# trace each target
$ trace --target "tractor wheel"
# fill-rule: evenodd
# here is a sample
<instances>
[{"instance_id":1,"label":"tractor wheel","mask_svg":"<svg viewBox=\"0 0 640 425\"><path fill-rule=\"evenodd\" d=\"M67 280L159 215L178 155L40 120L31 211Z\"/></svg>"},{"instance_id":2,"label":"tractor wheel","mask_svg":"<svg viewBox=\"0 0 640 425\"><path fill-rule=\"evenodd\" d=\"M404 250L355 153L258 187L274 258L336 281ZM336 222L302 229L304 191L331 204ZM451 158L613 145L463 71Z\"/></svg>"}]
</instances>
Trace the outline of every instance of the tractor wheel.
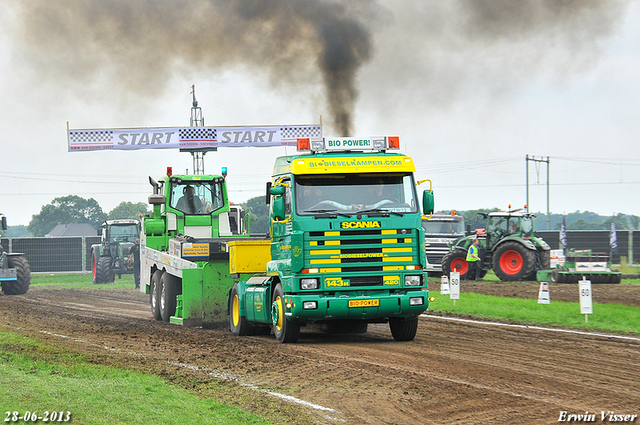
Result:
<instances>
[{"instance_id":1,"label":"tractor wheel","mask_svg":"<svg viewBox=\"0 0 640 425\"><path fill-rule=\"evenodd\" d=\"M466 260L467 252L462 249L458 248L451 251L444 256L441 262L442 266L442 272L448 276L451 272L456 271L460 273L460 280L465 280L469 269L469 265Z\"/></svg>"},{"instance_id":2,"label":"tractor wheel","mask_svg":"<svg viewBox=\"0 0 640 425\"><path fill-rule=\"evenodd\" d=\"M162 270L156 270L152 276L150 290L150 302L152 314L154 319L158 320L162 319L160 312L160 283L163 272Z\"/></svg>"},{"instance_id":3,"label":"tractor wheel","mask_svg":"<svg viewBox=\"0 0 640 425\"><path fill-rule=\"evenodd\" d=\"M237 283L233 285L230 295L229 310L229 321L231 333L237 336L244 336L249 334L251 330L251 326L245 316L240 316L240 304Z\"/></svg>"},{"instance_id":4,"label":"tractor wheel","mask_svg":"<svg viewBox=\"0 0 640 425\"><path fill-rule=\"evenodd\" d=\"M284 312L284 297L281 284L278 283L274 290L272 305L272 320L274 333L277 340L282 343L295 343L299 337L300 329L300 324L289 321Z\"/></svg>"},{"instance_id":5,"label":"tractor wheel","mask_svg":"<svg viewBox=\"0 0 640 425\"><path fill-rule=\"evenodd\" d=\"M417 332L418 324L418 317L407 321L402 318L390 318L389 323L390 329L394 340L399 341L410 341L414 339Z\"/></svg>"},{"instance_id":6,"label":"tractor wheel","mask_svg":"<svg viewBox=\"0 0 640 425\"><path fill-rule=\"evenodd\" d=\"M495 251L493 257L493 269L498 278L503 281L515 281L530 280L534 278L535 270L535 255L534 251L528 249L518 242L503 242Z\"/></svg>"},{"instance_id":7,"label":"tractor wheel","mask_svg":"<svg viewBox=\"0 0 640 425\"><path fill-rule=\"evenodd\" d=\"M95 252L92 252L92 278L93 284L101 283L97 280L98 275L97 274L97 267L98 257L97 257Z\"/></svg>"},{"instance_id":8,"label":"tractor wheel","mask_svg":"<svg viewBox=\"0 0 640 425\"><path fill-rule=\"evenodd\" d=\"M160 278L160 292L159 303L161 319L166 322L170 322L170 317L175 315L177 303L176 297L178 293L178 283L176 278L165 271Z\"/></svg>"},{"instance_id":9,"label":"tractor wheel","mask_svg":"<svg viewBox=\"0 0 640 425\"><path fill-rule=\"evenodd\" d=\"M8 266L11 268L16 268L17 280L13 281L4 281L1 286L3 291L6 295L20 295L25 293L28 291L30 284L30 266L25 256L8 256Z\"/></svg>"},{"instance_id":10,"label":"tractor wheel","mask_svg":"<svg viewBox=\"0 0 640 425\"><path fill-rule=\"evenodd\" d=\"M103 256L98 259L96 267L96 274L95 283L108 283L113 281L114 276L111 270L111 257L107 256Z\"/></svg>"},{"instance_id":11,"label":"tractor wheel","mask_svg":"<svg viewBox=\"0 0 640 425\"><path fill-rule=\"evenodd\" d=\"M550 263L550 251L546 250L548 251L543 251L540 253L542 270L548 270L551 268Z\"/></svg>"}]
</instances>

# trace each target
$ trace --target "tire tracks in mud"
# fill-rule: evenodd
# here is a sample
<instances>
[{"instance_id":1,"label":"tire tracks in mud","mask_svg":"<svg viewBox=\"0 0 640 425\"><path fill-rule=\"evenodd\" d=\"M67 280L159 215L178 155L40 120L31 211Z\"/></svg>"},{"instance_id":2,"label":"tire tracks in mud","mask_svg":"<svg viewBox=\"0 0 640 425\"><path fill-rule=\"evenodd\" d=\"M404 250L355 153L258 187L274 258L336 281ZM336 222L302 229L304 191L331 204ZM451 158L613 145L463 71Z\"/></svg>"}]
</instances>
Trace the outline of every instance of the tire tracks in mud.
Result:
<instances>
[{"instance_id":1,"label":"tire tracks in mud","mask_svg":"<svg viewBox=\"0 0 640 425\"><path fill-rule=\"evenodd\" d=\"M161 373L180 373L211 376L222 381L230 376L240 377L243 384L285 395L333 410L331 417L311 414L314 423L412 424L419 423L555 423L561 410L577 413L613 410L622 413L635 413L640 403L640 341L612 340L603 336L562 334L537 329L500 327L421 318L417 338L411 342L394 342L387 325L370 325L366 335L330 335L314 329L304 329L298 344L278 344L272 336L233 337L226 328L211 329L185 328L153 320L148 305L148 296L132 290L35 290L19 297L0 297L0 308L7 312L0 323L15 331L40 335L83 351L97 353L110 361Z\"/></svg>"}]
</instances>

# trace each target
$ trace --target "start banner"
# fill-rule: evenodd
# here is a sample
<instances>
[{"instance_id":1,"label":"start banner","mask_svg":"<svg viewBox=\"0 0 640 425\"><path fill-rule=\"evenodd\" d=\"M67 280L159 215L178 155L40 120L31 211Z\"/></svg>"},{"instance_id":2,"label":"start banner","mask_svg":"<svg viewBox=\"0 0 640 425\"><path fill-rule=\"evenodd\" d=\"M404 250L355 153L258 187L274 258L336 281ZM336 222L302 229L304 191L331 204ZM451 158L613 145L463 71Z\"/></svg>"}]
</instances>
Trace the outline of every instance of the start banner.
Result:
<instances>
[{"instance_id":1,"label":"start banner","mask_svg":"<svg viewBox=\"0 0 640 425\"><path fill-rule=\"evenodd\" d=\"M199 149L229 147L264 146L297 146L297 139L322 140L322 125L301 125L299 126L267 126L245 127L191 127L157 128L111 129L67 130L68 142L68 148L69 152L100 150L122 150L167 148L190 149Z\"/></svg>"}]
</instances>

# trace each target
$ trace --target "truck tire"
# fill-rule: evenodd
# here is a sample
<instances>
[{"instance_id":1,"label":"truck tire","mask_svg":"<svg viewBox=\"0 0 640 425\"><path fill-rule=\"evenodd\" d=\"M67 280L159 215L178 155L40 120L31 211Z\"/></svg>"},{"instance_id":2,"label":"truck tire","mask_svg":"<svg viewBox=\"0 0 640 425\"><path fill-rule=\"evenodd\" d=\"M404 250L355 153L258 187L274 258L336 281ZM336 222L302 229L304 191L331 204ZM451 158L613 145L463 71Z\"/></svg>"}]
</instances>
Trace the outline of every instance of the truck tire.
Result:
<instances>
[{"instance_id":1,"label":"truck tire","mask_svg":"<svg viewBox=\"0 0 640 425\"><path fill-rule=\"evenodd\" d=\"M273 296L272 307L272 315L273 331L278 342L285 343L295 343L299 337L300 329L300 324L291 322L284 313L284 298L282 286L279 282L275 287Z\"/></svg>"},{"instance_id":2,"label":"truck tire","mask_svg":"<svg viewBox=\"0 0 640 425\"><path fill-rule=\"evenodd\" d=\"M150 302L152 314L155 320L161 320L162 318L160 312L160 281L163 273L162 270L156 270L152 276L150 290Z\"/></svg>"},{"instance_id":3,"label":"truck tire","mask_svg":"<svg viewBox=\"0 0 640 425\"><path fill-rule=\"evenodd\" d=\"M469 270L469 266L467 260L466 262L467 251L460 248L456 248L445 255L441 261L443 274L449 276L450 273L454 271L454 269L460 273L460 280L466 280L467 274Z\"/></svg>"},{"instance_id":4,"label":"truck tire","mask_svg":"<svg viewBox=\"0 0 640 425\"><path fill-rule=\"evenodd\" d=\"M96 271L96 276L95 283L106 283L113 282L114 276L111 271L111 257L107 256L102 256L97 260Z\"/></svg>"},{"instance_id":5,"label":"truck tire","mask_svg":"<svg viewBox=\"0 0 640 425\"><path fill-rule=\"evenodd\" d=\"M495 251L493 257L493 269L497 277L503 281L516 281L529 280L534 279L536 262L535 261L535 252L527 248L518 242L509 241L501 244Z\"/></svg>"},{"instance_id":6,"label":"truck tire","mask_svg":"<svg viewBox=\"0 0 640 425\"><path fill-rule=\"evenodd\" d=\"M170 317L175 315L177 303L176 298L178 291L177 278L164 271L161 277L160 282L160 293L159 302L161 319L166 322L170 322Z\"/></svg>"},{"instance_id":7,"label":"truck tire","mask_svg":"<svg viewBox=\"0 0 640 425\"><path fill-rule=\"evenodd\" d=\"M1 286L3 291L6 295L20 295L25 293L28 291L30 284L30 266L25 256L8 256L8 266L11 268L16 268L17 280L13 281L8 281L2 282Z\"/></svg>"},{"instance_id":8,"label":"truck tire","mask_svg":"<svg viewBox=\"0 0 640 425\"><path fill-rule=\"evenodd\" d=\"M407 321L402 318L390 318L389 323L390 328L393 338L397 341L411 341L414 339L417 332L418 324L418 317Z\"/></svg>"},{"instance_id":9,"label":"truck tire","mask_svg":"<svg viewBox=\"0 0 640 425\"><path fill-rule=\"evenodd\" d=\"M239 295L237 287L237 283L235 283L232 288L230 295L229 308L229 321L231 333L237 336L244 336L249 334L251 330L251 326L245 316L240 316L240 306Z\"/></svg>"}]
</instances>

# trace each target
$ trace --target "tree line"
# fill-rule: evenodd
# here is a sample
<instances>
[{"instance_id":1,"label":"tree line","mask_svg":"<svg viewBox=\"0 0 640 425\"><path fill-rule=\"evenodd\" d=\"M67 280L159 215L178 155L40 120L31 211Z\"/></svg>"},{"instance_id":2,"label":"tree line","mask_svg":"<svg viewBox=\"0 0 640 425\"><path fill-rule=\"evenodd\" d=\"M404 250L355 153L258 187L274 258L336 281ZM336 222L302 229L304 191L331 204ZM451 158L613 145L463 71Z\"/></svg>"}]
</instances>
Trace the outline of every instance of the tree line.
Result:
<instances>
[{"instance_id":1,"label":"tree line","mask_svg":"<svg viewBox=\"0 0 640 425\"><path fill-rule=\"evenodd\" d=\"M575 212L564 214L550 214L549 219L549 230L560 230L564 219L567 230L607 230L611 229L611 223L613 220L616 230L640 230L640 217L635 215L629 215L620 213L610 216L604 216L588 211L575 211ZM499 211L498 207L490 209L484 209L464 211L458 211L458 215L463 215L467 223L471 223L472 228L485 226L474 226L476 214L480 212L490 212ZM536 216L533 221L534 225L534 230L547 230L547 213L532 213Z\"/></svg>"},{"instance_id":2,"label":"tree line","mask_svg":"<svg viewBox=\"0 0 640 425\"><path fill-rule=\"evenodd\" d=\"M105 213L96 200L92 198L87 199L74 195L54 198L51 203L44 205L39 213L34 215L27 226L10 226L4 236L17 237L42 237L51 231L59 224L73 224L86 223L97 229L105 220L120 219L138 219L140 214L145 214L149 211L147 204L141 203L122 202L108 213Z\"/></svg>"},{"instance_id":3,"label":"tree line","mask_svg":"<svg viewBox=\"0 0 640 425\"><path fill-rule=\"evenodd\" d=\"M43 206L38 214L33 215L28 226L10 226L8 230L4 236L17 237L42 237L51 231L59 224L88 223L97 229L105 220L120 219L137 219L140 214L146 214L150 212L148 205L142 202L137 203L123 202L106 214L94 198L87 199L74 195L56 198L51 203ZM567 230L610 230L612 220L617 230L640 230L640 217L621 213L610 216L603 216L587 211L577 211L567 214L551 214L549 218L550 230L560 230L564 218ZM251 214L251 233L267 233L269 229L269 209L264 196L257 196L240 205ZM478 212L488 212L499 211L497 208L463 211L458 211L472 227L483 227L485 223L476 223L475 219ZM543 213L535 213L534 224L535 230L547 230L547 215ZM451 211L440 211L447 213Z\"/></svg>"}]
</instances>

